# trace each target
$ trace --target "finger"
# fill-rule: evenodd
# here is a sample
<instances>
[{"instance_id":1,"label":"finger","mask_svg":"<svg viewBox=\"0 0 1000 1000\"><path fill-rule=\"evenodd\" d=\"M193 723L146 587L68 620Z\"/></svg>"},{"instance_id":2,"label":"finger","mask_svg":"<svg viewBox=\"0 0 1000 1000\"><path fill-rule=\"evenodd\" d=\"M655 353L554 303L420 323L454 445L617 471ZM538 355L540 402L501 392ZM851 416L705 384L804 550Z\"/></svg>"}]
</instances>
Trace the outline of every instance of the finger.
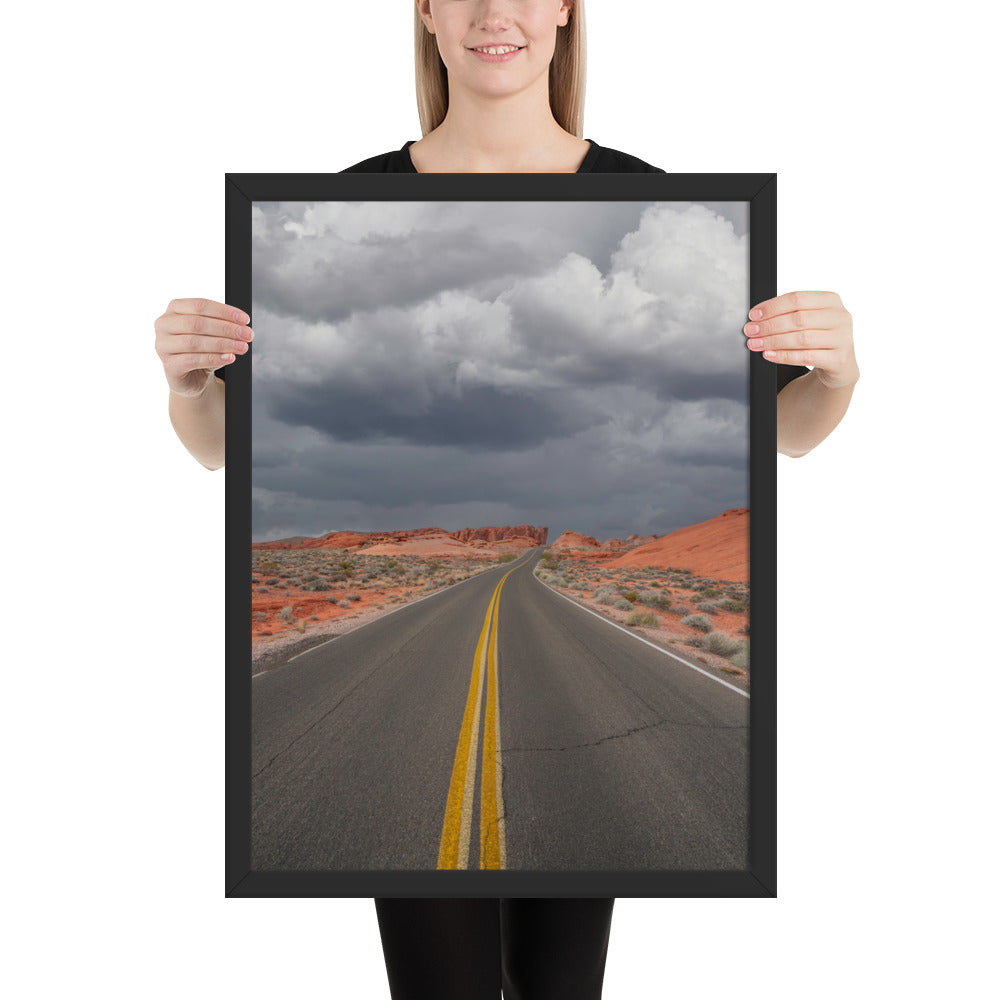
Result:
<instances>
[{"instance_id":1,"label":"finger","mask_svg":"<svg viewBox=\"0 0 1000 1000\"><path fill-rule=\"evenodd\" d=\"M786 350L835 349L842 346L842 340L835 331L825 330L810 330L806 329L784 334L774 335L767 337L752 337L748 339L747 346L751 351Z\"/></svg>"},{"instance_id":2,"label":"finger","mask_svg":"<svg viewBox=\"0 0 1000 1000\"><path fill-rule=\"evenodd\" d=\"M231 321L243 325L250 323L250 317L243 311L232 306L204 298L182 298L172 300L165 311L182 314L203 316Z\"/></svg>"},{"instance_id":3,"label":"finger","mask_svg":"<svg viewBox=\"0 0 1000 1000\"><path fill-rule=\"evenodd\" d=\"M749 316L751 320L766 320L778 315L799 310L804 310L843 307L840 297L837 293L825 291L794 291L759 303L750 310Z\"/></svg>"},{"instance_id":4,"label":"finger","mask_svg":"<svg viewBox=\"0 0 1000 1000\"><path fill-rule=\"evenodd\" d=\"M179 355L209 353L213 354L220 353L246 354L249 349L249 344L243 340L230 339L218 337L204 337L184 335L179 335L167 339L162 346L161 356L165 358Z\"/></svg>"},{"instance_id":5,"label":"finger","mask_svg":"<svg viewBox=\"0 0 1000 1000\"><path fill-rule=\"evenodd\" d=\"M842 353L835 349L821 349L817 348L806 350L789 349L779 350L764 350L761 355L770 362L796 366L818 367L829 370L837 370Z\"/></svg>"},{"instance_id":6,"label":"finger","mask_svg":"<svg viewBox=\"0 0 1000 1000\"><path fill-rule=\"evenodd\" d=\"M196 314L185 314L167 313L157 319L153 326L159 336L182 336L225 337L231 339L248 341L253 339L253 332L250 327L233 322L210 318Z\"/></svg>"},{"instance_id":7,"label":"finger","mask_svg":"<svg viewBox=\"0 0 1000 1000\"><path fill-rule=\"evenodd\" d=\"M832 309L815 309L813 310L797 310L775 316L769 319L749 322L742 328L747 336L767 336L807 329L818 330L831 330L843 325L843 312Z\"/></svg>"},{"instance_id":8,"label":"finger","mask_svg":"<svg viewBox=\"0 0 1000 1000\"><path fill-rule=\"evenodd\" d=\"M235 354L217 353L198 353L192 354L175 355L164 365L168 372L176 376L180 376L188 372L200 369L214 370L226 366L235 360Z\"/></svg>"}]
</instances>

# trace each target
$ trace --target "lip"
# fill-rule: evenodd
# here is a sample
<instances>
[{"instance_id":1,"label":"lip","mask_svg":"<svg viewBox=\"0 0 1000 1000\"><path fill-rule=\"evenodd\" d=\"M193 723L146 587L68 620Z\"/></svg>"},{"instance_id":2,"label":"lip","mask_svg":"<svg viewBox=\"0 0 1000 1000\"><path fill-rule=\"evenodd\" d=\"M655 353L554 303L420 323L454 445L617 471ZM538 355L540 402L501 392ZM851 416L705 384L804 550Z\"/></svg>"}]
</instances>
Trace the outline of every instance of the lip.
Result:
<instances>
[{"instance_id":1,"label":"lip","mask_svg":"<svg viewBox=\"0 0 1000 1000\"><path fill-rule=\"evenodd\" d=\"M515 57L523 50L524 45L510 52L499 54L491 54L480 51L474 48L468 48L467 51L484 61L496 63L509 61ZM493 45L485 45L482 47L498 47L502 45L507 45L513 43L496 43Z\"/></svg>"}]
</instances>

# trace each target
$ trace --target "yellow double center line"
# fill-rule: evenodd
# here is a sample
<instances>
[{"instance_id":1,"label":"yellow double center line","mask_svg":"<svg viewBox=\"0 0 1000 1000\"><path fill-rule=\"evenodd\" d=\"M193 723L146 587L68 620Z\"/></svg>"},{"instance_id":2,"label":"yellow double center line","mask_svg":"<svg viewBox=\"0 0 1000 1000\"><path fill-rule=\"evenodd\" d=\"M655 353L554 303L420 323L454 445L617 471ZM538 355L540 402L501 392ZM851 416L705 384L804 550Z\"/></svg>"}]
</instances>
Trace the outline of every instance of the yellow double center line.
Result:
<instances>
[{"instance_id":1,"label":"yellow double center line","mask_svg":"<svg viewBox=\"0 0 1000 1000\"><path fill-rule=\"evenodd\" d=\"M472 818L474 804L479 735L484 683L486 691L486 713L483 737L482 772L480 810L480 869L503 869L506 864L505 834L501 783L497 778L502 763L498 719L497 640L499 598L504 584L516 566L504 575L494 590L477 643L471 680L452 772L439 850L437 869L468 869Z\"/></svg>"}]
</instances>

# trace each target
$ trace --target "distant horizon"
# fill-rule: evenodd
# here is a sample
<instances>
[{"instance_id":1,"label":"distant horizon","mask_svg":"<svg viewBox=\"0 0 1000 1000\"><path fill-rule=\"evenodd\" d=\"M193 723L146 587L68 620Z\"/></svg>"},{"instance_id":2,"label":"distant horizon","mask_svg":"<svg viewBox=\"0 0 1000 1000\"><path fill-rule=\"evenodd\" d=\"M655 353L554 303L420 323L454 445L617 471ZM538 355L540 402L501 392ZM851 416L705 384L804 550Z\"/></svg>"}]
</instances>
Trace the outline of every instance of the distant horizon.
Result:
<instances>
[{"instance_id":1,"label":"distant horizon","mask_svg":"<svg viewBox=\"0 0 1000 1000\"><path fill-rule=\"evenodd\" d=\"M569 529L601 540L667 533L748 504L748 354L742 332L748 301L747 204L612 201L608 202L505 202L500 214L491 202L253 203L252 538L254 542L346 531L398 531L452 524L464 526L548 525L551 539Z\"/></svg>"},{"instance_id":2,"label":"distant horizon","mask_svg":"<svg viewBox=\"0 0 1000 1000\"><path fill-rule=\"evenodd\" d=\"M352 528L336 528L325 530L315 534L298 534L254 540L254 544L274 543L298 538L317 539L333 534L344 532L372 535L386 535L424 531L438 531L451 535L466 530L478 530L490 528L510 528L526 526L536 530L544 527L547 531L547 539L544 545L548 545L567 531L572 531L585 537L591 537L600 542L615 540L624 541L630 536L661 538L678 530L721 516L726 511L721 511L717 514L683 525L668 532L629 532L623 535L598 536L572 528L562 528L558 532L544 525L535 525L525 522L515 524L467 525L453 529L443 528L438 525L424 525L412 528L393 527L389 528L375 528L364 531ZM745 508L726 508L728 510Z\"/></svg>"}]
</instances>

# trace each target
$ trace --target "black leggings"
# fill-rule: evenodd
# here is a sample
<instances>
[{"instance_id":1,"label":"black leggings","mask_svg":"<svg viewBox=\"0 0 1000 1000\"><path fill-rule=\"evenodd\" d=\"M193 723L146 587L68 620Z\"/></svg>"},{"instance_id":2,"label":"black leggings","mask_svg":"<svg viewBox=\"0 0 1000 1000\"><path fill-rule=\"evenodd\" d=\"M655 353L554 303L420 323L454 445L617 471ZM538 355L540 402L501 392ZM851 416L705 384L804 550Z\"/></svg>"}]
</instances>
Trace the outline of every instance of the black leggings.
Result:
<instances>
[{"instance_id":1,"label":"black leggings","mask_svg":"<svg viewBox=\"0 0 1000 1000\"><path fill-rule=\"evenodd\" d=\"M380 898L375 903L392 1000L498 1000L502 986L504 1000L601 1000L614 899L390 899Z\"/></svg>"}]
</instances>

